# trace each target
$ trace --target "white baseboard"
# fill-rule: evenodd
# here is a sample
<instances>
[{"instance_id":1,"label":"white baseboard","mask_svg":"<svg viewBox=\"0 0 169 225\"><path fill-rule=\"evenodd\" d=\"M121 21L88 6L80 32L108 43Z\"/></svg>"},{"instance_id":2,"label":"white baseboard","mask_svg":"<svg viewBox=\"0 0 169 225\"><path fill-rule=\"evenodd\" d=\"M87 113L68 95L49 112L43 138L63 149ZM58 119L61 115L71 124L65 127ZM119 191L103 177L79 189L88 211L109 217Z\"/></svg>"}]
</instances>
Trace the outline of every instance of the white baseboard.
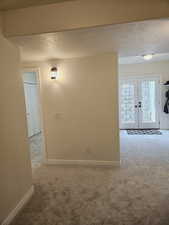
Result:
<instances>
[{"instance_id":1,"label":"white baseboard","mask_svg":"<svg viewBox=\"0 0 169 225\"><path fill-rule=\"evenodd\" d=\"M21 210L26 204L30 199L32 196L34 192L34 188L32 185L31 187L21 200L17 205L9 214L5 220L3 221L1 225L9 225L15 217Z\"/></svg>"},{"instance_id":2,"label":"white baseboard","mask_svg":"<svg viewBox=\"0 0 169 225\"><path fill-rule=\"evenodd\" d=\"M51 159L47 159L46 162L47 165L67 165L84 166L96 166L109 167L120 166L120 161L103 161L87 160L61 160Z\"/></svg>"}]
</instances>

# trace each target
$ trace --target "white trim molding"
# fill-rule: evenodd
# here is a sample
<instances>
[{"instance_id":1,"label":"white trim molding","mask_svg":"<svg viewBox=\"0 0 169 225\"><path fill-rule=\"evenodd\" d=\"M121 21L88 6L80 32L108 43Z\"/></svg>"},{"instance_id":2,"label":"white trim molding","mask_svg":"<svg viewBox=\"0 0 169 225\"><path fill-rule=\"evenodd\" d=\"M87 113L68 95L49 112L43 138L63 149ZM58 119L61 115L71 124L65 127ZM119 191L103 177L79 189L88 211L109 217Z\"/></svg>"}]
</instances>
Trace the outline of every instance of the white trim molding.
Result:
<instances>
[{"instance_id":1,"label":"white trim molding","mask_svg":"<svg viewBox=\"0 0 169 225\"><path fill-rule=\"evenodd\" d=\"M25 72L35 72L37 76L38 92L39 103L40 111L40 120L41 128L42 144L42 162L44 162L45 164L46 158L46 154L47 156L46 150L45 133L44 122L43 118L42 101L42 94L41 85L40 72L40 68L38 67L24 67L22 70L22 75Z\"/></svg>"},{"instance_id":2,"label":"white trim molding","mask_svg":"<svg viewBox=\"0 0 169 225\"><path fill-rule=\"evenodd\" d=\"M119 167L120 165L120 161L104 161L88 160L63 160L51 159L47 159L46 162L47 165L67 165L84 166L94 166L111 167Z\"/></svg>"},{"instance_id":3,"label":"white trim molding","mask_svg":"<svg viewBox=\"0 0 169 225\"><path fill-rule=\"evenodd\" d=\"M34 189L33 184L31 187L23 197L17 205L9 214L5 220L3 221L1 225L9 225L13 220L16 216L28 202L32 196L34 192Z\"/></svg>"}]
</instances>

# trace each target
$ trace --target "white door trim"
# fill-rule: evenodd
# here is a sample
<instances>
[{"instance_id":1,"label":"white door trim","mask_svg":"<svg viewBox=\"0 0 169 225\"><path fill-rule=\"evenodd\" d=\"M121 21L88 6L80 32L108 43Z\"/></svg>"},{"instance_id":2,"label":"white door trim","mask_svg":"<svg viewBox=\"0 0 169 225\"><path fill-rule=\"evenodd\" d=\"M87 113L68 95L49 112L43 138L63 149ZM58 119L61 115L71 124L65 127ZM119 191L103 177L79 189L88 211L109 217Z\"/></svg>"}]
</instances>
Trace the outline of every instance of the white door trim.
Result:
<instances>
[{"instance_id":1,"label":"white door trim","mask_svg":"<svg viewBox=\"0 0 169 225\"><path fill-rule=\"evenodd\" d=\"M43 118L42 101L41 87L40 72L40 68L36 67L34 69L34 67L32 68L23 68L22 71L22 76L23 78L23 73L26 72L36 72L37 76L37 80L38 94L39 101L40 115L41 130L42 140L42 154L43 154L42 158L42 162L45 163L46 163L47 159L46 143L45 138L44 120Z\"/></svg>"}]
</instances>

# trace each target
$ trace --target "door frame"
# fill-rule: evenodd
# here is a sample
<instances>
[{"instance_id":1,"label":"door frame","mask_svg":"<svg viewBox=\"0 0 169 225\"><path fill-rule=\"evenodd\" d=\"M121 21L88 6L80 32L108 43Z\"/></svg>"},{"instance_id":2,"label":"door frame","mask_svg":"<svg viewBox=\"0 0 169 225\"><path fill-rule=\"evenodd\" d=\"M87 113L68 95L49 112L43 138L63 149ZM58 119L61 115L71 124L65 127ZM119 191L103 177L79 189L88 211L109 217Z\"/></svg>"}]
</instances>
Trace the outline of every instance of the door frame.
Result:
<instances>
[{"instance_id":1,"label":"door frame","mask_svg":"<svg viewBox=\"0 0 169 225\"><path fill-rule=\"evenodd\" d=\"M160 129L160 117L161 101L161 84L160 86L162 78L162 76L160 75L155 74L157 75L153 74L155 73L150 73L135 75L132 73L131 74L133 75L119 75L119 92L118 90L119 96L119 100L120 98L120 81L124 79L124 80L131 79L131 80L138 79L154 79L158 80L158 85L157 92L158 100L157 100L159 107L157 107L157 121L159 125L157 129ZM127 128L121 128L120 110L120 100L119 103L119 119L120 129L122 130ZM144 128L140 128L138 129L142 129Z\"/></svg>"},{"instance_id":2,"label":"door frame","mask_svg":"<svg viewBox=\"0 0 169 225\"><path fill-rule=\"evenodd\" d=\"M46 163L47 159L46 143L45 138L44 120L43 118L42 101L41 87L40 72L40 68L36 67L33 67L29 68L23 68L21 72L22 78L23 87L24 89L23 74L25 72L35 72L37 77L37 84L38 94L39 104L40 120L41 129L42 141L42 163ZM26 109L26 104L25 107ZM28 124L27 125L28 127ZM27 136L28 138L28 135Z\"/></svg>"}]
</instances>

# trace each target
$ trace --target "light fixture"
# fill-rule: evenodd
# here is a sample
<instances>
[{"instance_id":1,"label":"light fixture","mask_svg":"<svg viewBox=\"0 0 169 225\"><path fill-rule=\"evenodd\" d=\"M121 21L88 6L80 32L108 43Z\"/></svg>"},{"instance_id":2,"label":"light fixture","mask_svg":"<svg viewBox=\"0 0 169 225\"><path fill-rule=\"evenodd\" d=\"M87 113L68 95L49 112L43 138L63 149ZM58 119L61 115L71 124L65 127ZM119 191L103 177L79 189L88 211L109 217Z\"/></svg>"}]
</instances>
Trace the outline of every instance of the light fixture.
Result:
<instances>
[{"instance_id":1,"label":"light fixture","mask_svg":"<svg viewBox=\"0 0 169 225\"><path fill-rule=\"evenodd\" d=\"M154 54L146 54L148 55L143 55L144 60L151 60Z\"/></svg>"},{"instance_id":2,"label":"light fixture","mask_svg":"<svg viewBox=\"0 0 169 225\"><path fill-rule=\"evenodd\" d=\"M52 79L56 79L58 74L57 73L58 70L57 67L52 67L50 73L51 80Z\"/></svg>"}]
</instances>

